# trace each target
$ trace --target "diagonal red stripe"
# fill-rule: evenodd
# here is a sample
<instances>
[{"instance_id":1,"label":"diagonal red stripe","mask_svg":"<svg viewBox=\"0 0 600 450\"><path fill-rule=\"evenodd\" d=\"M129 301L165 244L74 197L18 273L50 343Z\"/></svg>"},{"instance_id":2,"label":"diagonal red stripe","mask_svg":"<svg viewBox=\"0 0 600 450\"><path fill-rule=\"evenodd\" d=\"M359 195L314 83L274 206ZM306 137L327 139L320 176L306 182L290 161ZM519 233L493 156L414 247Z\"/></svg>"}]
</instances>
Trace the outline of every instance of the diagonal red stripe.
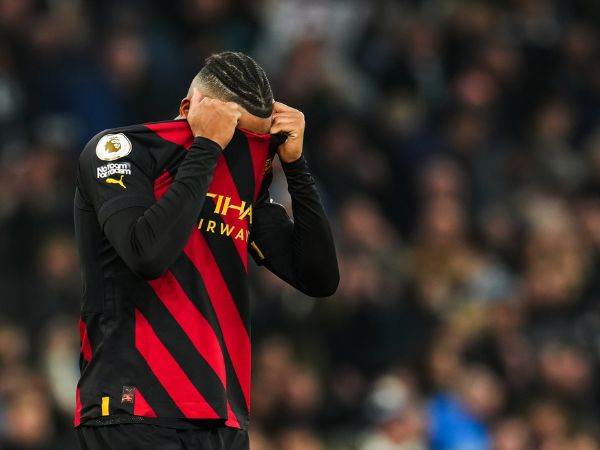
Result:
<instances>
[{"instance_id":1,"label":"diagonal red stripe","mask_svg":"<svg viewBox=\"0 0 600 450\"><path fill-rule=\"evenodd\" d=\"M81 415L82 405L80 395L80 389L78 386L76 389L76 404L75 409L74 420L73 422L75 427L79 426L81 422Z\"/></svg>"},{"instance_id":2,"label":"diagonal red stripe","mask_svg":"<svg viewBox=\"0 0 600 450\"><path fill-rule=\"evenodd\" d=\"M270 137L266 140L264 135L256 134L242 130L247 138L252 162L255 183L254 202L257 199L265 173L265 163L268 158L271 135L266 135Z\"/></svg>"},{"instance_id":3,"label":"diagonal red stripe","mask_svg":"<svg viewBox=\"0 0 600 450\"><path fill-rule=\"evenodd\" d=\"M152 407L148 403L139 390L140 389L136 389L135 394L133 415L137 416L152 417L156 419L157 415Z\"/></svg>"},{"instance_id":4,"label":"diagonal red stripe","mask_svg":"<svg viewBox=\"0 0 600 450\"><path fill-rule=\"evenodd\" d=\"M228 168L224 156L220 154L213 176L213 178L209 187L209 192L231 197L231 205L240 206L241 202L235 183ZM230 237L233 241L245 269L247 270L248 260L248 246L246 238L248 227L248 215L245 219L239 220L238 211L234 209L229 209L225 215L221 215L223 221L227 224L236 227L236 230L232 233ZM244 239L235 239L235 236L238 232L240 227L244 230Z\"/></svg>"},{"instance_id":5,"label":"diagonal red stripe","mask_svg":"<svg viewBox=\"0 0 600 450\"><path fill-rule=\"evenodd\" d=\"M184 250L200 274L202 278L223 334L224 341L243 392L248 410L250 405L250 388L251 352L250 339L235 303L210 249L201 233L194 232Z\"/></svg>"},{"instance_id":6,"label":"diagonal red stripe","mask_svg":"<svg viewBox=\"0 0 600 450\"><path fill-rule=\"evenodd\" d=\"M85 361L87 362L91 361L92 357L92 350L87 331L86 323L80 318L79 323L79 329L81 345L81 353Z\"/></svg>"},{"instance_id":7,"label":"diagonal red stripe","mask_svg":"<svg viewBox=\"0 0 600 450\"><path fill-rule=\"evenodd\" d=\"M227 421L225 422L225 426L242 429L233 411L229 402L227 404L227 408L228 416Z\"/></svg>"},{"instance_id":8,"label":"diagonal red stripe","mask_svg":"<svg viewBox=\"0 0 600 450\"><path fill-rule=\"evenodd\" d=\"M167 191L171 184L173 179L170 173L166 169L159 177L155 179L153 189L156 200L159 200Z\"/></svg>"},{"instance_id":9,"label":"diagonal red stripe","mask_svg":"<svg viewBox=\"0 0 600 450\"><path fill-rule=\"evenodd\" d=\"M185 120L173 120L173 121L145 124L146 127L151 130L163 139L183 147L187 149L193 144L193 135L187 121Z\"/></svg>"},{"instance_id":10,"label":"diagonal red stripe","mask_svg":"<svg viewBox=\"0 0 600 450\"><path fill-rule=\"evenodd\" d=\"M224 386L226 386L225 364L221 347L213 329L204 317L193 304L171 272L167 271L164 275L157 279L148 282L161 301L178 323L199 353L207 362L219 378Z\"/></svg>"},{"instance_id":11,"label":"diagonal red stripe","mask_svg":"<svg viewBox=\"0 0 600 450\"><path fill-rule=\"evenodd\" d=\"M176 121L147 124L145 126L163 139L188 149L193 144L193 135L186 120L176 120ZM221 195L226 195L231 197L231 203L236 206L241 204L240 197L223 155L221 155L215 169L209 191ZM232 232L231 238L237 250L241 260L247 271L248 260L247 243L246 239L248 227L247 220L238 220L235 216L237 210L231 209L227 215L221 216L226 224L237 227L234 235ZM154 194L156 199L160 199L167 191L173 179L168 172L164 172L160 177L155 180L154 187ZM244 239L234 239L238 229L243 228ZM257 140L260 135L254 135ZM253 133L245 131L243 133Z\"/></svg>"},{"instance_id":12,"label":"diagonal red stripe","mask_svg":"<svg viewBox=\"0 0 600 450\"><path fill-rule=\"evenodd\" d=\"M139 310L135 308L135 346L145 360L156 377L186 418L219 418L219 416L198 391L176 361L157 336L147 320Z\"/></svg>"}]
</instances>

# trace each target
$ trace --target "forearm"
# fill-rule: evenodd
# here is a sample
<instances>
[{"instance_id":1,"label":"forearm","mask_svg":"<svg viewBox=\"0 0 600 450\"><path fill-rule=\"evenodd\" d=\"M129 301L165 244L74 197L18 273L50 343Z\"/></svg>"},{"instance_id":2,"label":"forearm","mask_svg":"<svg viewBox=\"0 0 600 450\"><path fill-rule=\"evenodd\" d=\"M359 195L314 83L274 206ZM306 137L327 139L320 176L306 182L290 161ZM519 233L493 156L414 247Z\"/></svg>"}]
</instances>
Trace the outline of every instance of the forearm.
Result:
<instances>
[{"instance_id":1,"label":"forearm","mask_svg":"<svg viewBox=\"0 0 600 450\"><path fill-rule=\"evenodd\" d=\"M137 207L126 209L115 214L107 220L104 229L107 236L121 257L132 270L145 278L155 278L164 272L178 257L186 243L202 209L221 148L209 139L197 138L179 168L174 180L164 196L147 209Z\"/></svg>"},{"instance_id":2,"label":"forearm","mask_svg":"<svg viewBox=\"0 0 600 450\"><path fill-rule=\"evenodd\" d=\"M335 291L339 282L339 273L333 236L313 178L305 160L302 156L299 160L291 163L282 163L292 201L292 208L294 220L291 232L290 247L291 258L289 261L294 284L303 291L314 296L329 296Z\"/></svg>"},{"instance_id":3,"label":"forearm","mask_svg":"<svg viewBox=\"0 0 600 450\"><path fill-rule=\"evenodd\" d=\"M281 205L265 202L257 208L254 229L254 238L263 253L261 263L280 278L306 294L315 297L328 297L334 293L339 282L339 273L333 238L314 180L309 171L306 161L302 158L290 164L282 163L288 182L288 188L291 196L294 221L289 218Z\"/></svg>"}]
</instances>

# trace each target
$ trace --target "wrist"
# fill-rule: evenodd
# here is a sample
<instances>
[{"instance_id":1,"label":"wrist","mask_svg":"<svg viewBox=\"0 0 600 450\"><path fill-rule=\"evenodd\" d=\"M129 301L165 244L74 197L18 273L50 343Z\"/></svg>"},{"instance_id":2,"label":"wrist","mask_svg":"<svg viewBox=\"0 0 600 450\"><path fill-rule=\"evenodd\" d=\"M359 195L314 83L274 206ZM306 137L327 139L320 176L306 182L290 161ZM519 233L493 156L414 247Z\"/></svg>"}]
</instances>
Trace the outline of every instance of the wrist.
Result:
<instances>
[{"instance_id":1,"label":"wrist","mask_svg":"<svg viewBox=\"0 0 600 450\"><path fill-rule=\"evenodd\" d=\"M196 136L194 137L193 146L194 146L202 148L207 148L213 150L218 150L220 153L223 149L223 147L217 142L207 137L203 136Z\"/></svg>"},{"instance_id":2,"label":"wrist","mask_svg":"<svg viewBox=\"0 0 600 450\"><path fill-rule=\"evenodd\" d=\"M283 167L284 172L288 172L295 171L299 169L303 170L307 170L308 167L307 162L303 154L300 154L297 158L292 160L288 161L280 157L281 163L282 169Z\"/></svg>"},{"instance_id":3,"label":"wrist","mask_svg":"<svg viewBox=\"0 0 600 450\"><path fill-rule=\"evenodd\" d=\"M192 133L194 137L194 139L200 138L204 138L214 142L218 144L221 148L225 148L222 146L214 133L210 133L209 131L204 128L198 129L191 128Z\"/></svg>"},{"instance_id":4,"label":"wrist","mask_svg":"<svg viewBox=\"0 0 600 450\"><path fill-rule=\"evenodd\" d=\"M284 156L280 155L280 159L283 164L291 164L301 159L302 157L302 153L295 155L286 155Z\"/></svg>"}]
</instances>

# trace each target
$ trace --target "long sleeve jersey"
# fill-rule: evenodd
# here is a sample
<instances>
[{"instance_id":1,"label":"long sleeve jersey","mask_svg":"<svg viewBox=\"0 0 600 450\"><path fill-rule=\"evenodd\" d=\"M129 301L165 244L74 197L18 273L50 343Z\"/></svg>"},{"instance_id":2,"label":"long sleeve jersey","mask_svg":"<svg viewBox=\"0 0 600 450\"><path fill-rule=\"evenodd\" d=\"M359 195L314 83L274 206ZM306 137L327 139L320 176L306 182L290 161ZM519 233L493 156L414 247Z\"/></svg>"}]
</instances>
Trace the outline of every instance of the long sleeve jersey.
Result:
<instances>
[{"instance_id":1,"label":"long sleeve jersey","mask_svg":"<svg viewBox=\"0 0 600 450\"><path fill-rule=\"evenodd\" d=\"M79 159L74 209L76 238L82 267L83 289L80 328L81 339L80 378L76 394L75 426L133 422L181 425L198 420L216 420L232 427L247 428L249 418L251 353L248 285L248 256L309 296L322 297L333 294L339 281L335 249L331 231L305 158L283 165L292 201L293 221L282 207L270 199L271 164L281 137L238 129L225 150L206 138L194 138L185 119L116 128L100 133L87 144Z\"/></svg>"}]
</instances>

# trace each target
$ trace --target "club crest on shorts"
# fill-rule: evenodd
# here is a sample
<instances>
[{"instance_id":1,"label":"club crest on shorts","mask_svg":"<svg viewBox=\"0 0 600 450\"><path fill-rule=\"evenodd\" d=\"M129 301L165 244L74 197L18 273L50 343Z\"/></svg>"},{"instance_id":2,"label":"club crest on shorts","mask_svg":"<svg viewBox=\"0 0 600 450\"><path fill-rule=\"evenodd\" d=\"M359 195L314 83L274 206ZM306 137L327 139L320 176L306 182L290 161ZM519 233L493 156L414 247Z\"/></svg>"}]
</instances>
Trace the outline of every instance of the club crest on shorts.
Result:
<instances>
[{"instance_id":1,"label":"club crest on shorts","mask_svg":"<svg viewBox=\"0 0 600 450\"><path fill-rule=\"evenodd\" d=\"M112 161L128 155L132 149L132 145L129 139L122 133L116 134L108 134L103 136L99 141L96 147L96 154L99 159L106 161Z\"/></svg>"}]
</instances>

